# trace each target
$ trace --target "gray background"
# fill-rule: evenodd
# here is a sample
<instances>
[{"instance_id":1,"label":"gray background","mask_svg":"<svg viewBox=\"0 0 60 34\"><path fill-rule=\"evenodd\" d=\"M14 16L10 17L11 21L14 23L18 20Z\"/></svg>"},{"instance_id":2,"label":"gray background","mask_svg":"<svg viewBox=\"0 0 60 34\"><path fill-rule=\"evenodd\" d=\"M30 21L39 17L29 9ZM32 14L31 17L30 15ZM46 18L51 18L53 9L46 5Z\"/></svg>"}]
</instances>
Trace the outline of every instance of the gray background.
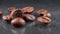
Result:
<instances>
[{"instance_id":1,"label":"gray background","mask_svg":"<svg viewBox=\"0 0 60 34\"><path fill-rule=\"evenodd\" d=\"M17 28L12 26L9 24L8 25L9 22L6 23L4 20L3 21L1 17L0 20L0 34L60 34L60 0L0 0L0 8L3 9L4 16L5 15L9 14L8 13L7 8L11 6L15 6L16 7L21 8L28 5L33 6L35 9L33 13L36 17L37 19L36 11L39 9L43 9L41 8L48 10L52 15L51 19L52 19L51 25L50 26L46 26L39 24L38 23L36 20L32 22L29 21L29 23L28 21L26 26Z\"/></svg>"}]
</instances>

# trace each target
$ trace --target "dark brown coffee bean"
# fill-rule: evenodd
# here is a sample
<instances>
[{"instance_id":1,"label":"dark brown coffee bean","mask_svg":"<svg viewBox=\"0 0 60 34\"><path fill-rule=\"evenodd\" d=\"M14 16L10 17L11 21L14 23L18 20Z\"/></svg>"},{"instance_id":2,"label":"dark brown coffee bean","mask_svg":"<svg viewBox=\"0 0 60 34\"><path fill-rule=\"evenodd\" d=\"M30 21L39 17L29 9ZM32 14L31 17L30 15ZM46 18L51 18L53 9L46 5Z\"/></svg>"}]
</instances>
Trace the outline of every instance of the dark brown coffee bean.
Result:
<instances>
[{"instance_id":1,"label":"dark brown coffee bean","mask_svg":"<svg viewBox=\"0 0 60 34\"><path fill-rule=\"evenodd\" d=\"M26 23L25 22L23 18L18 18L20 17L16 18L11 21L11 25L16 26L25 26Z\"/></svg>"}]
</instances>

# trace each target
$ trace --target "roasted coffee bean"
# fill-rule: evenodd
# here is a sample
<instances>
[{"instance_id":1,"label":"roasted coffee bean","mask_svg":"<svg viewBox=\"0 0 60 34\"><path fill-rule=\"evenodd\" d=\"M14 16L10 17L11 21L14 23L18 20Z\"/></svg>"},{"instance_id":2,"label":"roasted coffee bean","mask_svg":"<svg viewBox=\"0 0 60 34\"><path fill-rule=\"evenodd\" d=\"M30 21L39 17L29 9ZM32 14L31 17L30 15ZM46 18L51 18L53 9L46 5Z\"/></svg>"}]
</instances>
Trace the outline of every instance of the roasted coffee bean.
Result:
<instances>
[{"instance_id":1,"label":"roasted coffee bean","mask_svg":"<svg viewBox=\"0 0 60 34\"><path fill-rule=\"evenodd\" d=\"M51 13L50 13L46 10L44 9L40 9L42 10L38 10L37 13L38 16L42 16L51 17Z\"/></svg>"},{"instance_id":2,"label":"roasted coffee bean","mask_svg":"<svg viewBox=\"0 0 60 34\"><path fill-rule=\"evenodd\" d=\"M13 18L9 15L5 16L3 16L2 19L5 20L11 20Z\"/></svg>"},{"instance_id":3,"label":"roasted coffee bean","mask_svg":"<svg viewBox=\"0 0 60 34\"><path fill-rule=\"evenodd\" d=\"M0 10L0 16L4 15L3 14L2 10Z\"/></svg>"},{"instance_id":4,"label":"roasted coffee bean","mask_svg":"<svg viewBox=\"0 0 60 34\"><path fill-rule=\"evenodd\" d=\"M34 7L30 6L29 6L22 8L22 11L26 14L32 13L34 11Z\"/></svg>"},{"instance_id":5,"label":"roasted coffee bean","mask_svg":"<svg viewBox=\"0 0 60 34\"><path fill-rule=\"evenodd\" d=\"M47 10L43 9L41 9L37 11L37 15L40 16L45 16L47 12Z\"/></svg>"},{"instance_id":6,"label":"roasted coffee bean","mask_svg":"<svg viewBox=\"0 0 60 34\"><path fill-rule=\"evenodd\" d=\"M44 24L49 24L51 21L51 19L47 17L38 17L37 20L39 23Z\"/></svg>"},{"instance_id":7,"label":"roasted coffee bean","mask_svg":"<svg viewBox=\"0 0 60 34\"><path fill-rule=\"evenodd\" d=\"M11 12L11 14L10 15L14 17L12 18L21 17L22 17L23 12L21 11L23 10L17 9L15 11Z\"/></svg>"},{"instance_id":8,"label":"roasted coffee bean","mask_svg":"<svg viewBox=\"0 0 60 34\"><path fill-rule=\"evenodd\" d=\"M23 12L20 10L16 10L13 14L14 17L22 17Z\"/></svg>"},{"instance_id":9,"label":"roasted coffee bean","mask_svg":"<svg viewBox=\"0 0 60 34\"><path fill-rule=\"evenodd\" d=\"M11 25L16 26L25 26L26 23L25 22L23 18L17 17L19 18L16 18L11 21Z\"/></svg>"},{"instance_id":10,"label":"roasted coffee bean","mask_svg":"<svg viewBox=\"0 0 60 34\"><path fill-rule=\"evenodd\" d=\"M9 7L8 10L10 15L11 12L16 10L18 8L14 7Z\"/></svg>"},{"instance_id":11,"label":"roasted coffee bean","mask_svg":"<svg viewBox=\"0 0 60 34\"><path fill-rule=\"evenodd\" d=\"M35 20L35 16L34 16L30 14L24 14L24 17L28 20Z\"/></svg>"}]
</instances>

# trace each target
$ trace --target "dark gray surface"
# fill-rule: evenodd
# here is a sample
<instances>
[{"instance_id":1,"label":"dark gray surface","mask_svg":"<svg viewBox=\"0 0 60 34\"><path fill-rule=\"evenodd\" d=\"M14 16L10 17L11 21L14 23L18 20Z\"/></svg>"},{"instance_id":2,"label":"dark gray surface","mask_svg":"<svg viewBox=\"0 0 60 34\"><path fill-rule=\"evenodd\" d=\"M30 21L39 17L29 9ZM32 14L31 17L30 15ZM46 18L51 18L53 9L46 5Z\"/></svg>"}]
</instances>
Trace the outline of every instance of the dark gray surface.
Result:
<instances>
[{"instance_id":1,"label":"dark gray surface","mask_svg":"<svg viewBox=\"0 0 60 34\"><path fill-rule=\"evenodd\" d=\"M15 6L19 8L21 8L27 5L33 6L35 9L33 13L37 18L36 12L38 9L42 9L42 8L47 10L52 14L52 18L51 16L52 20L51 25L49 26L44 26L40 24L38 24L38 22L36 20L32 22L28 23L30 22L27 22L27 25L23 27L18 28L14 27L9 24L8 23L10 22L7 23L1 19L0 20L0 34L60 34L60 0L26 0L28 1L24 0L23 1L21 0L17 0L19 1L14 0L16 1L12 0L8 1L8 0L5 1L1 0L0 3L0 8L3 9L4 15L7 15L8 13L7 8L11 6Z\"/></svg>"}]
</instances>

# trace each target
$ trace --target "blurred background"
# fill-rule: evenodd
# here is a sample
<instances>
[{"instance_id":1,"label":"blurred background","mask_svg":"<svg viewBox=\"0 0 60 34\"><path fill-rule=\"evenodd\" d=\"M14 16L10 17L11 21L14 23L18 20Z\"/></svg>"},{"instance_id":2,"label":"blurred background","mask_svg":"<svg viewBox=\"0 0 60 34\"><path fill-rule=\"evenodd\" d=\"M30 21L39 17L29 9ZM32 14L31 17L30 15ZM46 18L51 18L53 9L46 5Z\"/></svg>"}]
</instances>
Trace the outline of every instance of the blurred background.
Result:
<instances>
[{"instance_id":1,"label":"blurred background","mask_svg":"<svg viewBox=\"0 0 60 34\"><path fill-rule=\"evenodd\" d=\"M59 4L60 2L59 3L60 0L0 0L0 4L14 4L25 3L39 3L37 4L42 3L54 3Z\"/></svg>"},{"instance_id":2,"label":"blurred background","mask_svg":"<svg viewBox=\"0 0 60 34\"><path fill-rule=\"evenodd\" d=\"M24 5L31 4L47 4L45 5L54 4L59 5L60 4L60 0L0 0L0 7L2 5L6 5L13 6L15 4L26 4Z\"/></svg>"}]
</instances>

